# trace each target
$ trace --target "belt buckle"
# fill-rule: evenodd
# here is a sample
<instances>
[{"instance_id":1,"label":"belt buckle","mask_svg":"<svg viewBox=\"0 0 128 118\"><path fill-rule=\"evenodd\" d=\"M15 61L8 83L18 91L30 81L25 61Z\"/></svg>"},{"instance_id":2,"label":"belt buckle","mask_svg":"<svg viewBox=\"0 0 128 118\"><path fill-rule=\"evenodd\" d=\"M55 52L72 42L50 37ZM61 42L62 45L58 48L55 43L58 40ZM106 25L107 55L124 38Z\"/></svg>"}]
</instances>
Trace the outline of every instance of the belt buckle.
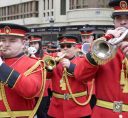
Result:
<instances>
[{"instance_id":1,"label":"belt buckle","mask_svg":"<svg viewBox=\"0 0 128 118\"><path fill-rule=\"evenodd\" d=\"M122 112L122 106L123 102L121 101L114 101L113 107L113 111L116 112Z\"/></svg>"},{"instance_id":2,"label":"belt buckle","mask_svg":"<svg viewBox=\"0 0 128 118\"><path fill-rule=\"evenodd\" d=\"M69 100L69 94L64 94L64 100Z\"/></svg>"}]
</instances>

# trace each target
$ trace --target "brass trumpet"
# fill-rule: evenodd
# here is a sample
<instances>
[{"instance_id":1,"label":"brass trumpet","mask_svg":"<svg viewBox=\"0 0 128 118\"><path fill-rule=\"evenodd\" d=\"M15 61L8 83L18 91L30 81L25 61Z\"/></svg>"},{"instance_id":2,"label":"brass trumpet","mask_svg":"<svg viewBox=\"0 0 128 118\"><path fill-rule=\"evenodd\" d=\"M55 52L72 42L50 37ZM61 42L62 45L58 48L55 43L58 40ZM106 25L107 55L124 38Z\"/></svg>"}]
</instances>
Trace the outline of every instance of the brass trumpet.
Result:
<instances>
[{"instance_id":1,"label":"brass trumpet","mask_svg":"<svg viewBox=\"0 0 128 118\"><path fill-rule=\"evenodd\" d=\"M121 42L126 38L128 37L128 29L126 29L122 34L121 36L117 38L113 38L107 41L106 42L106 38L102 37L98 39L97 39L92 43L91 48L91 53L94 60L96 61L98 65L101 65L106 63L112 59L115 55L117 51L117 44ZM83 53L85 53L84 51Z\"/></svg>"},{"instance_id":2,"label":"brass trumpet","mask_svg":"<svg viewBox=\"0 0 128 118\"><path fill-rule=\"evenodd\" d=\"M91 47L91 50L92 56L99 66L100 65L107 63L110 59L111 60L115 55L117 50L117 46L115 45L113 45L107 42L104 37L102 37L94 41Z\"/></svg>"},{"instance_id":3,"label":"brass trumpet","mask_svg":"<svg viewBox=\"0 0 128 118\"><path fill-rule=\"evenodd\" d=\"M56 66L59 61L65 57L66 53L64 54L63 55L59 57L45 56L43 60L44 60L44 63L47 69L49 70L53 70Z\"/></svg>"}]
</instances>

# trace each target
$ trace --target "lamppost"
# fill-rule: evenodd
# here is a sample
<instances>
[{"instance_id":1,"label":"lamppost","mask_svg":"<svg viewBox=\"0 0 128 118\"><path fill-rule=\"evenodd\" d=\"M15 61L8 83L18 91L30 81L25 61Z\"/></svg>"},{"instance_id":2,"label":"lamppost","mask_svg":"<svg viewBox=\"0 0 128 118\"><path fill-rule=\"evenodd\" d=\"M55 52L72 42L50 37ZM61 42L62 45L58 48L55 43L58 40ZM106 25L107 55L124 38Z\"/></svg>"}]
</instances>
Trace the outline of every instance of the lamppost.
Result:
<instances>
[{"instance_id":1,"label":"lamppost","mask_svg":"<svg viewBox=\"0 0 128 118\"><path fill-rule=\"evenodd\" d=\"M50 24L51 36L51 43L52 41L52 33L53 31L54 19L52 18L49 20Z\"/></svg>"}]
</instances>

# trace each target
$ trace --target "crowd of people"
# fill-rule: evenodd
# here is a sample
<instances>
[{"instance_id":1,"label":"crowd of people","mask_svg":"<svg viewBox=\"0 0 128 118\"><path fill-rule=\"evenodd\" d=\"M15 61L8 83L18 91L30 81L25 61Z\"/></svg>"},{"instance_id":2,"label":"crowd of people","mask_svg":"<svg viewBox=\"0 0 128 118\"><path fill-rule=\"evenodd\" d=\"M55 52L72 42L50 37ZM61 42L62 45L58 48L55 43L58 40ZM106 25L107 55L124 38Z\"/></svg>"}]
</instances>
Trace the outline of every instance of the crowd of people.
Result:
<instances>
[{"instance_id":1,"label":"crowd of people","mask_svg":"<svg viewBox=\"0 0 128 118\"><path fill-rule=\"evenodd\" d=\"M104 35L97 39L95 39L94 34L94 28L87 27L80 29L81 37L81 41L76 35L70 34L64 34L57 38L58 45L52 42L48 42L47 44L42 46L42 38L41 36L29 33L29 29L27 27L16 24L8 23L1 23L0 26L0 118L69 118L116 118L128 118L128 49L128 0L112 0L109 2L109 6L114 8L112 15L112 17L115 28L107 30Z\"/></svg>"}]
</instances>

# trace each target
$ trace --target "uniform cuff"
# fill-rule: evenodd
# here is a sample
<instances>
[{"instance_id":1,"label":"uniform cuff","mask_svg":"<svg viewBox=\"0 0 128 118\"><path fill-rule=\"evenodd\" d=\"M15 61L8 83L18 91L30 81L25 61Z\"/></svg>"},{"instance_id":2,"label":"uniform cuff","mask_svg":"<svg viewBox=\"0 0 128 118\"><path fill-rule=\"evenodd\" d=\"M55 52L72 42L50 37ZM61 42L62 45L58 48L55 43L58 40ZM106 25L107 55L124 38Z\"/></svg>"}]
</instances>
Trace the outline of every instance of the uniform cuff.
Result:
<instances>
[{"instance_id":1,"label":"uniform cuff","mask_svg":"<svg viewBox=\"0 0 128 118\"><path fill-rule=\"evenodd\" d=\"M94 65L98 65L97 64L93 58L92 57L90 52L86 54L86 56L89 62Z\"/></svg>"},{"instance_id":2,"label":"uniform cuff","mask_svg":"<svg viewBox=\"0 0 128 118\"><path fill-rule=\"evenodd\" d=\"M9 86L10 88L14 88L13 87L17 80L20 75L18 72L8 66L4 63L0 66L0 82L4 84Z\"/></svg>"},{"instance_id":3,"label":"uniform cuff","mask_svg":"<svg viewBox=\"0 0 128 118\"><path fill-rule=\"evenodd\" d=\"M74 74L74 70L76 65L72 63L70 63L70 65L68 69L67 70L69 74Z\"/></svg>"}]
</instances>

